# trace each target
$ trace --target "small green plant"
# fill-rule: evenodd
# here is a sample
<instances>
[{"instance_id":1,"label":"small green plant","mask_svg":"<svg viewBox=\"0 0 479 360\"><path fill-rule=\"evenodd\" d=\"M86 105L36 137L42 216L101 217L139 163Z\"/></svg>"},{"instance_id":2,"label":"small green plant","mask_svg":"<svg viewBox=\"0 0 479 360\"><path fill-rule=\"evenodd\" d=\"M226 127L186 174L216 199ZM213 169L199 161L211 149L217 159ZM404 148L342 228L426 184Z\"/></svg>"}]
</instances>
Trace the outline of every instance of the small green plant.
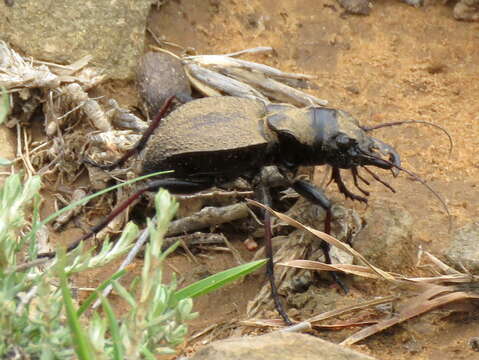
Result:
<instances>
[{"instance_id":1,"label":"small green plant","mask_svg":"<svg viewBox=\"0 0 479 360\"><path fill-rule=\"evenodd\" d=\"M178 205L166 190L160 190L155 198L156 222L148 220L150 242L146 245L144 264L141 275L126 289L118 280L127 272L123 269L105 281L79 306L74 302L68 280L72 274L105 265L130 250L138 233L137 226L129 222L119 238L114 244L106 240L99 252L86 251L83 245L68 253L59 248L57 257L42 266L24 266L25 262L36 260L38 252L37 237L46 229L46 224L68 208L63 209L41 221L39 215L41 181L39 177L31 177L23 183L19 174L8 176L0 193L0 358L19 356L35 359L63 359L76 357L80 359L154 359L156 354L173 354L176 346L184 341L187 331L187 322L196 316L192 311L192 297L202 295L253 271L264 264L267 260L261 260L219 273L178 291L174 280L170 285L162 283L162 265L166 257L176 248L177 244L162 252L163 238ZM130 310L122 316L116 315L110 303L101 293L110 283L129 306ZM103 311L86 311L97 298L101 301ZM28 223L26 214L31 214L31 219Z\"/></svg>"},{"instance_id":2,"label":"small green plant","mask_svg":"<svg viewBox=\"0 0 479 360\"><path fill-rule=\"evenodd\" d=\"M123 255L132 247L138 232L137 226L129 222L125 227L120 238L114 244L106 240L97 254L85 249L83 243L67 254L63 248L57 248L57 257L48 261L37 261L39 239L41 234L48 234L47 224L64 212L86 203L91 199L116 188L160 174L156 173L140 177L98 192L72 204L41 220L39 215L41 179L36 175L23 182L20 174L11 174L0 189L0 359L18 358L50 360L77 358L82 360L105 359L155 359L157 354L171 354L175 352L175 347L183 342L187 333L187 322L197 316L192 311L193 304L191 298L210 292L264 265L267 260L261 260L219 273L178 291L174 280L168 284L162 283L162 265L168 254L175 250L178 244L162 252L163 238L178 206L167 191L161 189L155 197L156 221L148 220L149 242L146 246L144 264L141 275L126 288L119 281L127 270L119 271L106 280L78 307L73 297L69 282L70 275L103 266ZM121 316L117 315L107 298L101 293L110 284L127 303L130 310ZM9 96L5 88L0 88L0 126L5 120L10 110ZM86 311L98 298L101 302L103 311ZM10 165L11 161L0 158L0 166Z\"/></svg>"}]
</instances>

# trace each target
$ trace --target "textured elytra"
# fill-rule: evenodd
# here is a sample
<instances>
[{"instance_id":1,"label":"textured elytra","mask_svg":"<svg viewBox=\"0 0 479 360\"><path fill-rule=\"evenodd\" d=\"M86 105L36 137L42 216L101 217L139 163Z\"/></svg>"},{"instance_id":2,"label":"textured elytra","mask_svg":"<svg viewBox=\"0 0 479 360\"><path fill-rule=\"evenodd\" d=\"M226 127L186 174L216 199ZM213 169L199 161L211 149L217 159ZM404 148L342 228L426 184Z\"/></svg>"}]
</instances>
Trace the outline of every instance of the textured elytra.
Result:
<instances>
[{"instance_id":1,"label":"textured elytra","mask_svg":"<svg viewBox=\"0 0 479 360\"><path fill-rule=\"evenodd\" d=\"M267 109L261 102L235 97L210 97L195 100L185 104L174 111L164 119L150 140L144 152L143 172L150 172L175 168L177 172L192 166L191 171L213 170L221 164L215 164L215 159L221 159L223 167L227 161L250 161L257 151L266 147L268 142L264 135L264 117Z\"/></svg>"}]
</instances>

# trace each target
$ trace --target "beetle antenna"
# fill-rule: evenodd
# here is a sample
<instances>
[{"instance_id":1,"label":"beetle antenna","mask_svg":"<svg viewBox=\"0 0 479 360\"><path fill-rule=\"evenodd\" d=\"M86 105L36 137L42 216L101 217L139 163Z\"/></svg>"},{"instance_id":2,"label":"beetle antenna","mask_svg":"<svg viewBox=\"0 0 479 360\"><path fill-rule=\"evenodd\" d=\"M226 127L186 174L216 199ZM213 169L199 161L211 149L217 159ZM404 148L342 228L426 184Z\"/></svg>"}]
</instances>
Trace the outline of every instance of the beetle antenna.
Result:
<instances>
[{"instance_id":1,"label":"beetle antenna","mask_svg":"<svg viewBox=\"0 0 479 360\"><path fill-rule=\"evenodd\" d=\"M452 226L452 219L451 214L447 205L445 201L440 195L437 191L436 191L423 179L413 172L402 167L391 163L391 164L399 170L400 170L406 173L422 184L432 192L434 196L438 199L443 206L448 216L449 226L449 231L451 230Z\"/></svg>"},{"instance_id":2,"label":"beetle antenna","mask_svg":"<svg viewBox=\"0 0 479 360\"><path fill-rule=\"evenodd\" d=\"M383 161L388 164L393 168L395 168L406 173L426 187L428 190L432 192L435 197L439 200L448 216L449 228L450 232L452 228L452 219L451 214L445 200L441 197L439 193L432 188L427 182L418 175L413 172L393 163L389 160L374 156L365 152L360 152L364 155L368 157ZM371 175L372 173L368 168L364 167ZM376 175L375 179L378 176Z\"/></svg>"},{"instance_id":3,"label":"beetle antenna","mask_svg":"<svg viewBox=\"0 0 479 360\"><path fill-rule=\"evenodd\" d=\"M424 124L432 126L440 130L445 133L449 140L450 145L449 150L449 156L451 155L453 148L454 145L452 137L448 131L440 125L426 121L420 120L408 120L404 121L401 121L385 123L373 126L361 126L361 129L366 132L386 127L395 126L406 124L418 123L419 124Z\"/></svg>"}]
</instances>

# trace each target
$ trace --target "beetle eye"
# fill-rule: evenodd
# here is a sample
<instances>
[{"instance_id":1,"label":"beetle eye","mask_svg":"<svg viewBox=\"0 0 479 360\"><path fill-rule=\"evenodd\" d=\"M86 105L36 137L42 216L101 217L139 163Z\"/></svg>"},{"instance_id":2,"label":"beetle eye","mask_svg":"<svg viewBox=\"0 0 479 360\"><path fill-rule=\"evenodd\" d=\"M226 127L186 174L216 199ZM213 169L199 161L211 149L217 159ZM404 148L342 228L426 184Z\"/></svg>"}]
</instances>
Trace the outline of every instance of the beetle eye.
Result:
<instances>
[{"instance_id":1,"label":"beetle eye","mask_svg":"<svg viewBox=\"0 0 479 360\"><path fill-rule=\"evenodd\" d=\"M347 135L340 133L342 134L338 134L335 139L336 143L339 148L348 148L353 141L354 140L350 139Z\"/></svg>"}]
</instances>

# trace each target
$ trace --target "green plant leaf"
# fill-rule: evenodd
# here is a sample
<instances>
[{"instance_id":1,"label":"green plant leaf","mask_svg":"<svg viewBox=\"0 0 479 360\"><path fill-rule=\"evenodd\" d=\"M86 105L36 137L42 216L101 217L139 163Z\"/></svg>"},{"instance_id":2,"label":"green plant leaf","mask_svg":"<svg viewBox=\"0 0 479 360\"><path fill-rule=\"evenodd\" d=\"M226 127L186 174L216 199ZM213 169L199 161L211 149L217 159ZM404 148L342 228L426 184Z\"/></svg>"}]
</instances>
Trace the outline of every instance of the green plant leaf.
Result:
<instances>
[{"instance_id":1,"label":"green plant leaf","mask_svg":"<svg viewBox=\"0 0 479 360\"><path fill-rule=\"evenodd\" d=\"M90 344L80 324L79 319L75 310L71 294L68 285L67 276L64 270L66 259L65 253L60 250L60 260L57 267L60 280L60 286L69 325L70 331L76 354L80 360L90 360L94 358Z\"/></svg>"},{"instance_id":2,"label":"green plant leaf","mask_svg":"<svg viewBox=\"0 0 479 360\"><path fill-rule=\"evenodd\" d=\"M112 284L113 287L120 296L133 308L137 305L134 296L124 287L117 281L113 281Z\"/></svg>"},{"instance_id":3,"label":"green plant leaf","mask_svg":"<svg viewBox=\"0 0 479 360\"><path fill-rule=\"evenodd\" d=\"M235 267L210 276L175 292L174 297L176 301L179 301L186 298L192 298L206 294L234 281L239 278L253 272L267 263L267 259L262 259Z\"/></svg>"},{"instance_id":4,"label":"green plant leaf","mask_svg":"<svg viewBox=\"0 0 479 360\"><path fill-rule=\"evenodd\" d=\"M9 159L0 158L0 166L8 166L12 164L12 161L8 160Z\"/></svg>"}]
</instances>

